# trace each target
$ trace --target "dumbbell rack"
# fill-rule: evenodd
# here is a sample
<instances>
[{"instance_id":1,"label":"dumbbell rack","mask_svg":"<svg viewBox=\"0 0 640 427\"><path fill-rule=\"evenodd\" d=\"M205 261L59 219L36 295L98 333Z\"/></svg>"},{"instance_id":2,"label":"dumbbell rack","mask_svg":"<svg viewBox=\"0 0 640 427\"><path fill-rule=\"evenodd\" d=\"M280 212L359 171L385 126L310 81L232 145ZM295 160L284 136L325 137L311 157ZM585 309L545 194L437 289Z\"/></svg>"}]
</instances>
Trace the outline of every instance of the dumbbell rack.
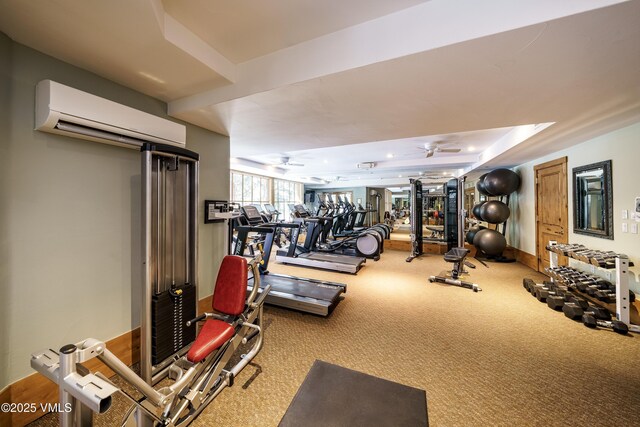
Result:
<instances>
[{"instance_id":1,"label":"dumbbell rack","mask_svg":"<svg viewBox=\"0 0 640 427\"><path fill-rule=\"evenodd\" d=\"M623 254L615 254L615 265L614 269L599 266L589 258L579 257L571 251L562 251L562 255L569 257L569 262L571 267L602 278L615 283L616 289L616 315L617 319L626 324L630 331L640 333L640 326L630 324L630 306L631 302L629 296L629 270L630 262L628 257ZM550 241L547 247L549 252L550 264L550 268L555 268L559 267L558 263L559 251L554 251L551 248L557 245L557 241Z\"/></svg>"}]
</instances>

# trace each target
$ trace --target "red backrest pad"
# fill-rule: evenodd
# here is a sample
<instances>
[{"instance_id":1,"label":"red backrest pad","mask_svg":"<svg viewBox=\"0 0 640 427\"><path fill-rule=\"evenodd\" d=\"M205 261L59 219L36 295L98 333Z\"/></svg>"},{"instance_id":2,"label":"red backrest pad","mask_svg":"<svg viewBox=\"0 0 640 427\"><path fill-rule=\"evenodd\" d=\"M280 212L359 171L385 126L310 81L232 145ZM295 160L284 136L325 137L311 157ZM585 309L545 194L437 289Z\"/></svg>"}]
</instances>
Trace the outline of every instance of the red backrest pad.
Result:
<instances>
[{"instance_id":1,"label":"red backrest pad","mask_svg":"<svg viewBox=\"0 0 640 427\"><path fill-rule=\"evenodd\" d=\"M247 261L244 257L232 255L226 255L223 260L217 278L212 301L212 306L214 310L227 314L234 315L241 314L244 308L246 297L248 273L247 272Z\"/></svg>"}]
</instances>

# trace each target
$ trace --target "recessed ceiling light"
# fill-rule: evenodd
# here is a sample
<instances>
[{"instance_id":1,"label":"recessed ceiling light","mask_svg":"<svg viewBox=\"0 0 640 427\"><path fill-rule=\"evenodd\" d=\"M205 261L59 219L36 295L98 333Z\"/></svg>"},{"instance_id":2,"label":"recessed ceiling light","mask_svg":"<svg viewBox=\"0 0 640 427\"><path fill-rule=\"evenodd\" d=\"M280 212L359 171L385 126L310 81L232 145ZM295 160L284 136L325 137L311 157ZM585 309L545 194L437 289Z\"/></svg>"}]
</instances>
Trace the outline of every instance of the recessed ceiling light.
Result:
<instances>
[{"instance_id":1,"label":"recessed ceiling light","mask_svg":"<svg viewBox=\"0 0 640 427\"><path fill-rule=\"evenodd\" d=\"M325 159L324 158L323 163L327 164L328 162L329 161Z\"/></svg>"},{"instance_id":2,"label":"recessed ceiling light","mask_svg":"<svg viewBox=\"0 0 640 427\"><path fill-rule=\"evenodd\" d=\"M402 178L402 175L398 175L399 178Z\"/></svg>"},{"instance_id":3,"label":"recessed ceiling light","mask_svg":"<svg viewBox=\"0 0 640 427\"><path fill-rule=\"evenodd\" d=\"M163 80L149 73L143 71L139 71L138 74L146 78L147 79L159 84L161 84L163 85L167 83Z\"/></svg>"},{"instance_id":4,"label":"recessed ceiling light","mask_svg":"<svg viewBox=\"0 0 640 427\"><path fill-rule=\"evenodd\" d=\"M419 172L419 175L422 176L423 174L423 172Z\"/></svg>"},{"instance_id":5,"label":"recessed ceiling light","mask_svg":"<svg viewBox=\"0 0 640 427\"><path fill-rule=\"evenodd\" d=\"M475 151L475 147L473 146L469 146L468 149L468 151L472 152Z\"/></svg>"},{"instance_id":6,"label":"recessed ceiling light","mask_svg":"<svg viewBox=\"0 0 640 427\"><path fill-rule=\"evenodd\" d=\"M388 153L386 157L388 158L392 158L395 156L391 153Z\"/></svg>"}]
</instances>

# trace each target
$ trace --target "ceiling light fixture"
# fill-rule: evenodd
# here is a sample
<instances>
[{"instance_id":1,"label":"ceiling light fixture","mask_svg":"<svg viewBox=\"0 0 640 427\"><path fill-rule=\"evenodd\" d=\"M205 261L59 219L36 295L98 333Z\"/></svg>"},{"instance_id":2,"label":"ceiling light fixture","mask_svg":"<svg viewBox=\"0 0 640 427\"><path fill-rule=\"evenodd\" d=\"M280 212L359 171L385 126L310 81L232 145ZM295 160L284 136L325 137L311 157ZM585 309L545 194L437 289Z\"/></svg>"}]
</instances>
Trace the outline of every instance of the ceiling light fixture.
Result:
<instances>
[{"instance_id":1,"label":"ceiling light fixture","mask_svg":"<svg viewBox=\"0 0 640 427\"><path fill-rule=\"evenodd\" d=\"M386 157L388 158L392 158L395 156L391 153L388 153Z\"/></svg>"},{"instance_id":2,"label":"ceiling light fixture","mask_svg":"<svg viewBox=\"0 0 640 427\"><path fill-rule=\"evenodd\" d=\"M149 73L143 71L139 71L138 74L146 78L147 79L159 84L163 85L167 82Z\"/></svg>"},{"instance_id":3,"label":"ceiling light fixture","mask_svg":"<svg viewBox=\"0 0 640 427\"><path fill-rule=\"evenodd\" d=\"M475 151L475 147L473 146L469 146L468 149L468 151L472 152Z\"/></svg>"},{"instance_id":4,"label":"ceiling light fixture","mask_svg":"<svg viewBox=\"0 0 640 427\"><path fill-rule=\"evenodd\" d=\"M324 159L323 162L325 164L329 163L328 162L328 160Z\"/></svg>"},{"instance_id":5,"label":"ceiling light fixture","mask_svg":"<svg viewBox=\"0 0 640 427\"><path fill-rule=\"evenodd\" d=\"M357 168L362 169L371 169L375 167L377 163L373 162L362 162L364 163L359 163L357 164Z\"/></svg>"},{"instance_id":6,"label":"ceiling light fixture","mask_svg":"<svg viewBox=\"0 0 640 427\"><path fill-rule=\"evenodd\" d=\"M399 178L402 178L402 175L398 175Z\"/></svg>"}]
</instances>

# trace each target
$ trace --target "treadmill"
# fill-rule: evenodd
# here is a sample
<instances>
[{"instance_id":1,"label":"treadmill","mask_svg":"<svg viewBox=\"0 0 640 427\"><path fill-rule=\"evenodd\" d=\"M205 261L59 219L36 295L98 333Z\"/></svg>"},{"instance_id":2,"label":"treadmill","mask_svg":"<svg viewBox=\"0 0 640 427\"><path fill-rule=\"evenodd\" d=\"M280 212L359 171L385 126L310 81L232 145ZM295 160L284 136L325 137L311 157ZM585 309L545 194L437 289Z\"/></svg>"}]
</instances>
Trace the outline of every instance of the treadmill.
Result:
<instances>
[{"instance_id":1,"label":"treadmill","mask_svg":"<svg viewBox=\"0 0 640 427\"><path fill-rule=\"evenodd\" d=\"M355 274L360 270L366 261L365 257L357 257L333 253L317 252L313 250L313 245L318 236L314 232L318 233L322 227L317 225L327 220L327 218L306 216L308 217L303 217L305 222L314 224L314 227L309 227L303 246L297 244L298 232L294 237L292 232L289 247L276 251L276 261L281 263L316 268L333 271ZM301 214L304 208L298 204L295 209Z\"/></svg>"},{"instance_id":2,"label":"treadmill","mask_svg":"<svg viewBox=\"0 0 640 427\"><path fill-rule=\"evenodd\" d=\"M279 223L264 223L260 214L254 206L245 206L240 210L250 224L236 226L238 233L234 254L242 256L249 245L247 244L249 233L259 233L263 252L263 260L259 268L261 275L261 292L264 287L271 284L271 290L264 301L268 304L322 316L329 315L341 299L341 294L346 293L347 284L269 273L268 266L274 237L280 227L291 227L291 234L297 236L301 224ZM252 290L253 277L249 279L248 291Z\"/></svg>"}]
</instances>

